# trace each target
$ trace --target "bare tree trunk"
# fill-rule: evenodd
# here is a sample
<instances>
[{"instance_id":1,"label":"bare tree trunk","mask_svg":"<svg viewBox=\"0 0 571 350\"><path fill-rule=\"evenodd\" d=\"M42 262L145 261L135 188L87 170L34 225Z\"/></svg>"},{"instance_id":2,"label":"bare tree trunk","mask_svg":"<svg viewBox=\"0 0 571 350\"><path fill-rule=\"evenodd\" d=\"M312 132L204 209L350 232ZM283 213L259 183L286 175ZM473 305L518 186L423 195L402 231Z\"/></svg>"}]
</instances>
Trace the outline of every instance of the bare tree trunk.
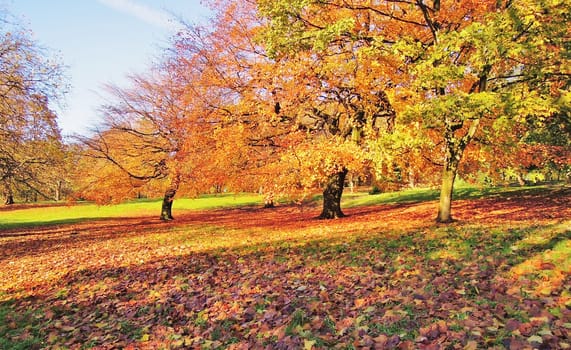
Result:
<instances>
[{"instance_id":1,"label":"bare tree trunk","mask_svg":"<svg viewBox=\"0 0 571 350\"><path fill-rule=\"evenodd\" d=\"M10 205L14 204L14 200L13 193L10 186L8 184L4 184L4 193L3 191L4 197L4 204L6 205Z\"/></svg>"},{"instance_id":2,"label":"bare tree trunk","mask_svg":"<svg viewBox=\"0 0 571 350\"><path fill-rule=\"evenodd\" d=\"M348 170L346 169L341 170L343 171L330 175L323 192L323 207L322 212L319 217L321 219L329 219L340 218L345 216L341 209L341 199L344 187L344 183Z\"/></svg>"},{"instance_id":3,"label":"bare tree trunk","mask_svg":"<svg viewBox=\"0 0 571 350\"><path fill-rule=\"evenodd\" d=\"M61 180L57 180L55 186L55 193L54 197L55 201L60 201L61 199L62 182Z\"/></svg>"},{"instance_id":4,"label":"bare tree trunk","mask_svg":"<svg viewBox=\"0 0 571 350\"><path fill-rule=\"evenodd\" d=\"M466 120L456 120L447 116L445 119L445 127L444 138L446 150L445 151L445 163L443 173L438 215L436 219L437 222L446 223L452 222L451 207L454 182L456 177L461 159L466 148L473 138L478 129L480 122L480 118L472 119L470 124L464 135L460 137L456 133L464 128ZM487 90L487 78L492 66L487 66L483 68L477 87L479 92L483 92ZM439 6L439 1L434 1L434 7Z\"/></svg>"},{"instance_id":5,"label":"bare tree trunk","mask_svg":"<svg viewBox=\"0 0 571 350\"><path fill-rule=\"evenodd\" d=\"M456 170L448 169L443 170L441 189L440 195L438 215L436 221L442 223L449 223L453 221L451 214L451 208L453 193L453 188L456 175Z\"/></svg>"},{"instance_id":6,"label":"bare tree trunk","mask_svg":"<svg viewBox=\"0 0 571 350\"><path fill-rule=\"evenodd\" d=\"M457 137L454 132L460 127L447 119L447 130L445 134L446 151L444 169L443 168L441 188L438 211L436 221L442 223L449 223L453 221L451 213L451 208L453 193L454 182L457 175L459 165L464 151L476 132L480 121L477 119L473 121L465 135L461 137Z\"/></svg>"},{"instance_id":7,"label":"bare tree trunk","mask_svg":"<svg viewBox=\"0 0 571 350\"><path fill-rule=\"evenodd\" d=\"M518 183L521 186L525 186L526 184L526 182L525 182L523 174L519 172L517 172L516 175Z\"/></svg>"},{"instance_id":8,"label":"bare tree trunk","mask_svg":"<svg viewBox=\"0 0 571 350\"><path fill-rule=\"evenodd\" d=\"M416 186L415 178L415 174L413 170L410 167L408 173L408 177L409 187L411 188L415 188Z\"/></svg>"},{"instance_id":9,"label":"bare tree trunk","mask_svg":"<svg viewBox=\"0 0 571 350\"><path fill-rule=\"evenodd\" d=\"M5 200L4 204L7 205L13 205L15 203L14 200L13 195L10 193L6 193L5 196Z\"/></svg>"},{"instance_id":10,"label":"bare tree trunk","mask_svg":"<svg viewBox=\"0 0 571 350\"><path fill-rule=\"evenodd\" d=\"M264 208L273 208L275 207L274 196L273 192L269 192L265 194L264 199Z\"/></svg>"},{"instance_id":11,"label":"bare tree trunk","mask_svg":"<svg viewBox=\"0 0 571 350\"><path fill-rule=\"evenodd\" d=\"M160 219L164 221L172 220L174 219L172 215L172 207L175 195L176 195L176 190L172 188L169 188L165 193L162 204L161 213Z\"/></svg>"},{"instance_id":12,"label":"bare tree trunk","mask_svg":"<svg viewBox=\"0 0 571 350\"><path fill-rule=\"evenodd\" d=\"M172 207L175 195L179 187L180 182L180 178L178 174L174 176L174 177L169 188L165 192L162 204L161 213L160 219L164 221L174 220L172 213Z\"/></svg>"}]
</instances>

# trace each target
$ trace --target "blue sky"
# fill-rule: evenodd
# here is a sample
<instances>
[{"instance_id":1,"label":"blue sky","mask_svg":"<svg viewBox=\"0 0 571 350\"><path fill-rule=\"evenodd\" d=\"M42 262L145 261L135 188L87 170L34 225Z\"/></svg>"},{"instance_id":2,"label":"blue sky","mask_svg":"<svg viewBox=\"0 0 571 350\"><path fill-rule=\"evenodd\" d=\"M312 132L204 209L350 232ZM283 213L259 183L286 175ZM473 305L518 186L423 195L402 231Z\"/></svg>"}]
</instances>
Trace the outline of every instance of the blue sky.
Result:
<instances>
[{"instance_id":1,"label":"blue sky","mask_svg":"<svg viewBox=\"0 0 571 350\"><path fill-rule=\"evenodd\" d=\"M127 76L132 73L144 72L153 60L156 60L167 45L167 39L177 31L176 21L172 18L183 18L186 22L206 24L209 15L208 10L200 4L200 0L0 0L4 7L14 16L21 20L24 27L32 31L34 39L41 45L60 57L67 68L66 72L72 88L66 99L66 105L62 108L54 106L59 116L59 124L65 136L75 133L86 134L100 119L96 109L104 102L104 84L111 83L127 87Z\"/></svg>"}]
</instances>

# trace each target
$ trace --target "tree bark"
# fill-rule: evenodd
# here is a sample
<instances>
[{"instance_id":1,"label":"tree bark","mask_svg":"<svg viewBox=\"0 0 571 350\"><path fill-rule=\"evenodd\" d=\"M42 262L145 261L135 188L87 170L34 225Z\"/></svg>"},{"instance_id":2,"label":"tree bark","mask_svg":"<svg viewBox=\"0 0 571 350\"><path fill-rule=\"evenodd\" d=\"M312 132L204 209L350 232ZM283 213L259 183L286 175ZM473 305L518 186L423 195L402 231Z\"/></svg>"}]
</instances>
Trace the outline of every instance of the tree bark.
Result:
<instances>
[{"instance_id":1,"label":"tree bark","mask_svg":"<svg viewBox=\"0 0 571 350\"><path fill-rule=\"evenodd\" d=\"M330 175L323 192L323 207L322 212L319 217L321 219L329 219L340 218L345 216L341 209L341 199L344 187L344 183L348 170L346 169L341 170L343 171Z\"/></svg>"},{"instance_id":2,"label":"tree bark","mask_svg":"<svg viewBox=\"0 0 571 350\"><path fill-rule=\"evenodd\" d=\"M460 139L455 136L455 130L452 126L453 124L447 119L447 129L444 136L446 146L444 168L442 173L441 188L439 202L438 213L436 221L440 223L449 223L453 221L451 213L451 208L453 193L454 182L457 174L458 166L462 157L465 144L469 139L465 137Z\"/></svg>"},{"instance_id":3,"label":"tree bark","mask_svg":"<svg viewBox=\"0 0 571 350\"><path fill-rule=\"evenodd\" d=\"M274 208L275 206L274 198L274 194L271 192L267 193L266 193L264 197L264 208Z\"/></svg>"},{"instance_id":4,"label":"tree bark","mask_svg":"<svg viewBox=\"0 0 571 350\"><path fill-rule=\"evenodd\" d=\"M10 185L5 183L3 187L4 203L6 205L12 205L15 203L13 193L11 188Z\"/></svg>"},{"instance_id":5,"label":"tree bark","mask_svg":"<svg viewBox=\"0 0 571 350\"><path fill-rule=\"evenodd\" d=\"M442 181L440 194L438 215L435 221L442 223L449 223L453 221L451 214L451 206L453 194L453 189L454 183L456 176L456 170L450 169L447 168L443 172L442 177Z\"/></svg>"},{"instance_id":6,"label":"tree bark","mask_svg":"<svg viewBox=\"0 0 571 350\"><path fill-rule=\"evenodd\" d=\"M436 219L437 222L446 223L452 222L451 207L454 183L463 154L466 148L473 138L480 124L480 117L472 119L470 124L464 135L460 137L456 135L456 132L463 129L465 125L465 120L461 119L457 120L446 116L445 121L444 142L445 140L445 163L443 172L438 215ZM482 92L487 91L487 77L492 67L488 65L483 68L478 80L475 90ZM439 5L439 1L434 2L435 7Z\"/></svg>"},{"instance_id":7,"label":"tree bark","mask_svg":"<svg viewBox=\"0 0 571 350\"><path fill-rule=\"evenodd\" d=\"M454 182L457 174L459 165L465 149L474 136L480 122L480 119L473 120L468 130L464 136L460 138L455 135L455 131L458 129L457 124L451 122L447 119L447 129L444 136L446 146L445 161L442 177L441 191L440 194L438 213L436 221L442 223L449 223L453 221L451 213L451 208L453 193Z\"/></svg>"},{"instance_id":8,"label":"tree bark","mask_svg":"<svg viewBox=\"0 0 571 350\"><path fill-rule=\"evenodd\" d=\"M174 220L172 213L172 207L174 199L179 187L181 181L180 176L177 171L172 179L170 186L165 192L162 204L160 219L164 221Z\"/></svg>"},{"instance_id":9,"label":"tree bark","mask_svg":"<svg viewBox=\"0 0 571 350\"><path fill-rule=\"evenodd\" d=\"M174 219L172 215L172 207L175 195L176 195L176 189L172 188L171 188L166 191L163 199L160 219L164 221L172 220Z\"/></svg>"},{"instance_id":10,"label":"tree bark","mask_svg":"<svg viewBox=\"0 0 571 350\"><path fill-rule=\"evenodd\" d=\"M13 195L11 193L7 193L5 196L5 203L3 204L8 205L13 205L15 203L14 200Z\"/></svg>"},{"instance_id":11,"label":"tree bark","mask_svg":"<svg viewBox=\"0 0 571 350\"><path fill-rule=\"evenodd\" d=\"M59 202L61 199L62 182L61 180L57 180L55 184L55 191L54 200Z\"/></svg>"}]
</instances>

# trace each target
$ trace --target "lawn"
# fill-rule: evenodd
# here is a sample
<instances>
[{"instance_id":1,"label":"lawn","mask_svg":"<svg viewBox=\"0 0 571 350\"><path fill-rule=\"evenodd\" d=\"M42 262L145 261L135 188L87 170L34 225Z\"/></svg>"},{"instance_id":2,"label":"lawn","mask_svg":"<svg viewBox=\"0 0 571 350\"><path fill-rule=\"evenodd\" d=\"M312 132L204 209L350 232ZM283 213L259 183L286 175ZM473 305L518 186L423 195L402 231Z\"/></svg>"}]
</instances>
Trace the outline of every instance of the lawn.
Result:
<instances>
[{"instance_id":1,"label":"lawn","mask_svg":"<svg viewBox=\"0 0 571 350\"><path fill-rule=\"evenodd\" d=\"M435 224L434 191L427 190L375 195L359 193L345 195L346 218L330 221L316 220L320 203L262 209L244 197L244 203L222 208L224 201L239 201L240 196L222 197L217 205L175 207L175 222L162 223L156 217L158 202L129 204L89 210L82 206L43 208L0 211L0 341L0 349L109 349L120 348L143 349L199 348L208 349L348 349L371 348L432 349L563 349L571 347L571 190L565 187L490 190L460 189L453 210L457 221L449 225Z\"/></svg>"},{"instance_id":2,"label":"lawn","mask_svg":"<svg viewBox=\"0 0 571 350\"><path fill-rule=\"evenodd\" d=\"M158 216L160 212L161 200L155 199L153 200L141 200L115 205L98 205L91 203L79 203L59 204L47 203L43 205L31 206L20 206L13 210L0 210L0 230L13 228L18 229L25 227L66 224L114 218L125 218ZM223 207L249 206L259 204L262 199L261 195L249 194L219 194L217 195L205 195L198 198L190 198L176 199L173 203L173 211L178 212L184 212L190 210L211 209Z\"/></svg>"}]
</instances>

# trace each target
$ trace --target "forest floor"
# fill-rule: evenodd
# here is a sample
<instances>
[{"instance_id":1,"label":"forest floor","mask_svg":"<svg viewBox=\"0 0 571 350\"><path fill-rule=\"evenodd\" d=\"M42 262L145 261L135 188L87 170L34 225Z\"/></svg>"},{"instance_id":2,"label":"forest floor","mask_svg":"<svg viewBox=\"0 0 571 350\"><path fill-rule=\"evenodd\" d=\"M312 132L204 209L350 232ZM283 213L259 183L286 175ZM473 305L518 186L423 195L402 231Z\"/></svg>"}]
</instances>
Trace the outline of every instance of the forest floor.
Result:
<instances>
[{"instance_id":1,"label":"forest floor","mask_svg":"<svg viewBox=\"0 0 571 350\"><path fill-rule=\"evenodd\" d=\"M285 204L269 210L255 207L181 211L175 221L164 223L150 216L85 220L0 229L0 349L160 349L183 348L222 349L494 349L571 349L571 187L557 187L496 192L455 201L453 207L454 223L446 225L434 223L436 201L428 200L352 206L344 210L348 217L331 221L317 220L319 205L290 206Z\"/></svg>"}]
</instances>

